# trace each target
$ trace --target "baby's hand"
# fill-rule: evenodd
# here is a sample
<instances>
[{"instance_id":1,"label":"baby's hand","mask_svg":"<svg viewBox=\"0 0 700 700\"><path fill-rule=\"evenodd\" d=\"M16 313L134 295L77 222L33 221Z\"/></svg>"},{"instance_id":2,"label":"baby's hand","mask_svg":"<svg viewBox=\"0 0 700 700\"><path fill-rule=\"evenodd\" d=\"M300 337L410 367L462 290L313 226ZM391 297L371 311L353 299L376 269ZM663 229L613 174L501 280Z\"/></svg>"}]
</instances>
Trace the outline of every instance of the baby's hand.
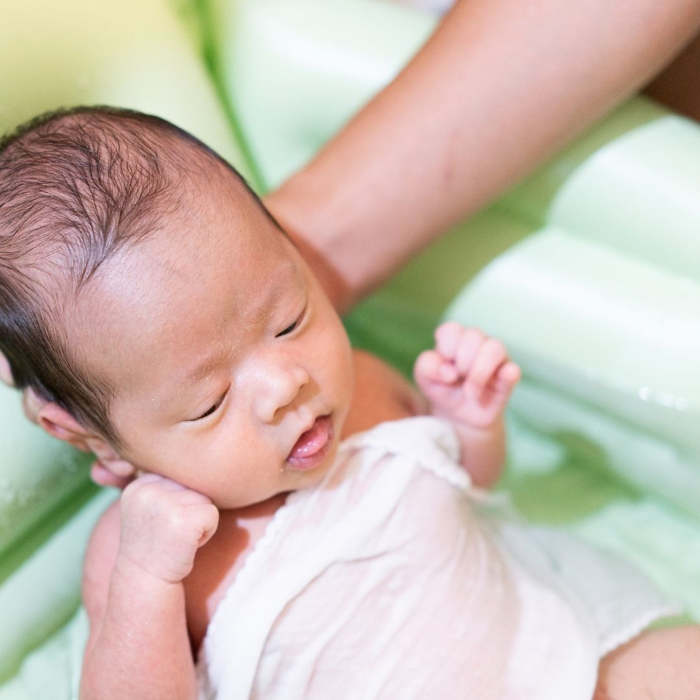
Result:
<instances>
[{"instance_id":1,"label":"baby's hand","mask_svg":"<svg viewBox=\"0 0 700 700\"><path fill-rule=\"evenodd\" d=\"M520 368L508 358L506 350L501 342L487 336L477 329L464 327L454 322L447 322L438 327L435 332L436 348L420 354L414 366L414 375L416 382L430 402L433 413L457 422L480 428L488 428L501 416L510 395L521 376Z\"/></svg>"},{"instance_id":2,"label":"baby's hand","mask_svg":"<svg viewBox=\"0 0 700 700\"><path fill-rule=\"evenodd\" d=\"M121 534L118 557L123 557L131 564L165 582L176 583L182 581L191 571L197 550L209 540L218 526L219 511L206 496L188 489L169 479L153 474L147 474L132 481L123 492L120 503Z\"/></svg>"}]
</instances>

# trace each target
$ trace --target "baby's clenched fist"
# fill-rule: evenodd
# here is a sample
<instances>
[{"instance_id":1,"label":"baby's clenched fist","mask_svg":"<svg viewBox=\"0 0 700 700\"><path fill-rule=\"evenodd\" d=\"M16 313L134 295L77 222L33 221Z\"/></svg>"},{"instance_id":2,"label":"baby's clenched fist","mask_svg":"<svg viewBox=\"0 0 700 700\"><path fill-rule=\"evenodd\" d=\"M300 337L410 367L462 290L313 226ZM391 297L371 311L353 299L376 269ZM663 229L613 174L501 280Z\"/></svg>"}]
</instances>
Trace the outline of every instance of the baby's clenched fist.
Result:
<instances>
[{"instance_id":1,"label":"baby's clenched fist","mask_svg":"<svg viewBox=\"0 0 700 700\"><path fill-rule=\"evenodd\" d=\"M426 351L420 354L414 366L414 375L416 382L429 401L433 412L451 420L478 428L488 428L500 417L514 388L521 376L520 368L509 359L505 348L501 342L487 336L477 328L466 328L455 322L447 322L437 328L435 334L435 349Z\"/></svg>"},{"instance_id":2,"label":"baby's clenched fist","mask_svg":"<svg viewBox=\"0 0 700 700\"><path fill-rule=\"evenodd\" d=\"M197 550L209 540L216 530L219 516L218 510L208 498L169 479L153 474L147 474L138 478L128 485L121 496L120 505L121 526L119 556L151 575L165 582L174 583L182 581L191 571Z\"/></svg>"}]
</instances>

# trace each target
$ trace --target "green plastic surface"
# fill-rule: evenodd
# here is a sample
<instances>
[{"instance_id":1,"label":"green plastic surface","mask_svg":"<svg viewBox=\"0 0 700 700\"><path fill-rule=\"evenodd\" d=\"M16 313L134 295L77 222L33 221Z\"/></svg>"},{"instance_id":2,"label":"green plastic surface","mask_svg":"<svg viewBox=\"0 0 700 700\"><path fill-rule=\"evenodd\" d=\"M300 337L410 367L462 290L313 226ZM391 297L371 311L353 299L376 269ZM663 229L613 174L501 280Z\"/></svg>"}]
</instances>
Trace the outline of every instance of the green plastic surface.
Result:
<instances>
[{"instance_id":1,"label":"green plastic surface","mask_svg":"<svg viewBox=\"0 0 700 700\"><path fill-rule=\"evenodd\" d=\"M700 542L697 415L700 398L695 359L700 341L697 272L700 253L700 128L643 99L635 97L493 206L436 243L345 320L354 341L388 358L408 374L415 355L430 344L433 329L450 305L449 314L503 336L526 371L509 413L509 467L502 483L527 518L564 528L635 561L693 616L700 617ZM368 0L188 0L109 3L28 1L5 8L0 33L0 63L13 67L1 75L0 130L58 104L110 102L158 113L193 131L242 169L259 189L271 188L304 163L354 112L392 77L432 31L435 21L423 14ZM15 676L0 688L0 700L75 696L86 627L82 612L63 628L78 603L80 559L91 524L113 494L106 493L82 507L84 471L79 460L22 422L16 395L0 387L0 409L9 430L1 448L0 533L0 615L6 623L0 637L0 677Z\"/></svg>"},{"instance_id":2,"label":"green plastic surface","mask_svg":"<svg viewBox=\"0 0 700 700\"><path fill-rule=\"evenodd\" d=\"M39 113L62 106L81 104L107 104L131 108L159 115L192 132L248 175L247 165L237 145L201 56L189 3L163 0L123 0L117 3L93 2L89 0L25 0L3 6L0 28L0 91L2 98L0 109L0 131L6 131Z\"/></svg>"},{"instance_id":3,"label":"green plastic surface","mask_svg":"<svg viewBox=\"0 0 700 700\"><path fill-rule=\"evenodd\" d=\"M86 485L88 478L86 456L51 438L42 430L25 419L20 407L20 395L2 384L0 388L0 423L3 427L0 443L0 547L0 583L5 577L6 561L9 557L9 550L29 531L46 518L67 499Z\"/></svg>"}]
</instances>

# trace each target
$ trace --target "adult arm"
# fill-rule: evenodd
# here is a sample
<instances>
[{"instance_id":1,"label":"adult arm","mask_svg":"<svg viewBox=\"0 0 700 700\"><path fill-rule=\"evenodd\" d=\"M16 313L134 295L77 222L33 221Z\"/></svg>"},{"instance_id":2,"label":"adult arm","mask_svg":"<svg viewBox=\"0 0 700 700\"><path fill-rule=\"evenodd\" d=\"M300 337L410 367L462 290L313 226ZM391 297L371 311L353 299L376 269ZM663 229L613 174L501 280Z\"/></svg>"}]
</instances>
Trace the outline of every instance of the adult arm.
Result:
<instances>
[{"instance_id":1,"label":"adult arm","mask_svg":"<svg viewBox=\"0 0 700 700\"><path fill-rule=\"evenodd\" d=\"M700 35L698 35L666 69L659 75L645 89L645 93L656 100L668 106L673 110L700 122Z\"/></svg>"},{"instance_id":2,"label":"adult arm","mask_svg":"<svg viewBox=\"0 0 700 700\"><path fill-rule=\"evenodd\" d=\"M699 0L636 0L569 2L542 0L524 3L519 0L460 0L447 15L434 34L395 80L364 107L304 168L266 198L267 205L298 242L319 275L338 310L346 310L385 279L415 253L457 221L478 210L656 74L697 33L700 26Z\"/></svg>"}]
</instances>

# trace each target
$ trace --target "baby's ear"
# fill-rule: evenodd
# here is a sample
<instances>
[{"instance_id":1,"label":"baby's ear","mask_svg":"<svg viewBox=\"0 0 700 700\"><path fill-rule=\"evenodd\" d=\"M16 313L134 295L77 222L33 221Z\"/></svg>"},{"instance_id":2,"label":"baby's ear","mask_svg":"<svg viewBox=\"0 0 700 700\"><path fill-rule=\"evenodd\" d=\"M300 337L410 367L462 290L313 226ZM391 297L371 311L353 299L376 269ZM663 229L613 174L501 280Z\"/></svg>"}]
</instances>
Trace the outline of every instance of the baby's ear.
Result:
<instances>
[{"instance_id":1,"label":"baby's ear","mask_svg":"<svg viewBox=\"0 0 700 700\"><path fill-rule=\"evenodd\" d=\"M67 411L55 403L47 402L40 407L35 420L46 432L60 440L64 441L83 451L89 452L91 450L87 443L87 439L95 435L85 428Z\"/></svg>"},{"instance_id":2,"label":"baby's ear","mask_svg":"<svg viewBox=\"0 0 700 700\"><path fill-rule=\"evenodd\" d=\"M131 476L135 471L134 467L128 462L122 459L106 440L90 429L86 428L81 424L67 411L55 403L50 402L43 405L38 412L37 419L38 424L49 434L74 446L82 451L94 453L102 465L116 476L121 478Z\"/></svg>"}]
</instances>

